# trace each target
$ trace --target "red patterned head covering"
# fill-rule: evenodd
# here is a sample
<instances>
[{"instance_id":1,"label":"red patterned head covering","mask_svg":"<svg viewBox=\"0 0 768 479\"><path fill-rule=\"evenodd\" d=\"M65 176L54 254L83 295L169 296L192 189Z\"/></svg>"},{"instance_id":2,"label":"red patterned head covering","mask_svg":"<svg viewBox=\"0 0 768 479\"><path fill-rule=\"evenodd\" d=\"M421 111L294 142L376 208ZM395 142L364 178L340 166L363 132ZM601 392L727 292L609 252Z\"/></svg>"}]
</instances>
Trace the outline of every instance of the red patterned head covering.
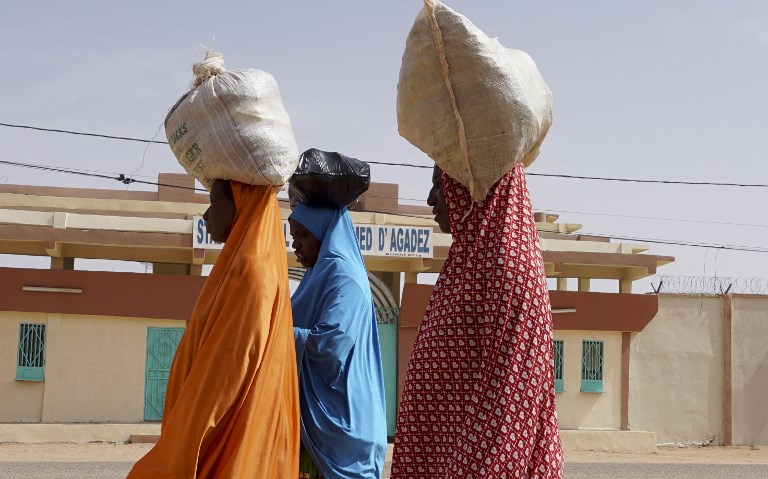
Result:
<instances>
[{"instance_id":1,"label":"red patterned head covering","mask_svg":"<svg viewBox=\"0 0 768 479\"><path fill-rule=\"evenodd\" d=\"M485 200L473 204L467 189L443 173L443 188L450 219L453 244L430 299L411 357L399 415L392 471L392 479L533 477L544 479L562 478L562 453L555 410L552 329L552 319L543 261L522 163L499 180Z\"/></svg>"}]
</instances>

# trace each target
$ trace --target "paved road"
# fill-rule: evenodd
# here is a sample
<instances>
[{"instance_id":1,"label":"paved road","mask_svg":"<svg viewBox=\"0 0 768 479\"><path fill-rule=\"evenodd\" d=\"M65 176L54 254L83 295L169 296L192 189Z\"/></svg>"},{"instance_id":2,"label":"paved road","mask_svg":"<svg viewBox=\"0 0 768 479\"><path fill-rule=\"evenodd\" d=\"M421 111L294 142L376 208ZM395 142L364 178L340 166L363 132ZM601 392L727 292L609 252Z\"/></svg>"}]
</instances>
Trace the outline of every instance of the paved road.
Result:
<instances>
[{"instance_id":1,"label":"paved road","mask_svg":"<svg viewBox=\"0 0 768 479\"><path fill-rule=\"evenodd\" d=\"M575 463L566 465L565 478L570 479L697 479L763 479L768 478L768 464L752 465L723 465L701 464L609 464Z\"/></svg>"},{"instance_id":2,"label":"paved road","mask_svg":"<svg viewBox=\"0 0 768 479\"><path fill-rule=\"evenodd\" d=\"M768 464L750 465L673 464L614 464L575 463L566 465L566 479L694 479L763 479L768 478ZM75 479L111 479L124 478L133 463L117 462L38 462L34 463L0 462L0 479L36 479L40 478Z\"/></svg>"},{"instance_id":3,"label":"paved road","mask_svg":"<svg viewBox=\"0 0 768 479\"><path fill-rule=\"evenodd\" d=\"M0 479L47 479L51 478L62 479L106 479L125 478L133 463L115 462L36 462L32 463L26 462L0 462Z\"/></svg>"}]
</instances>

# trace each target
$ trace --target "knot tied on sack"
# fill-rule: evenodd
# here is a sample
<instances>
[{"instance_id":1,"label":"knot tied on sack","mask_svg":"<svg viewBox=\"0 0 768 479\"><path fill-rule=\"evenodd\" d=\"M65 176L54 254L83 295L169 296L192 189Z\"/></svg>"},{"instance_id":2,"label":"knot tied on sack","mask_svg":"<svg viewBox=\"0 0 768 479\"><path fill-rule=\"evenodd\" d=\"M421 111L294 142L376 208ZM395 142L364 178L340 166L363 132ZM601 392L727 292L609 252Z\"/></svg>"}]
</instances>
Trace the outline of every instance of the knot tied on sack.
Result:
<instances>
[{"instance_id":1,"label":"knot tied on sack","mask_svg":"<svg viewBox=\"0 0 768 479\"><path fill-rule=\"evenodd\" d=\"M193 87L197 87L212 77L217 75L225 71L223 56L220 52L213 52L209 50L206 54L205 59L202 61L193 65L193 72L194 76Z\"/></svg>"}]
</instances>

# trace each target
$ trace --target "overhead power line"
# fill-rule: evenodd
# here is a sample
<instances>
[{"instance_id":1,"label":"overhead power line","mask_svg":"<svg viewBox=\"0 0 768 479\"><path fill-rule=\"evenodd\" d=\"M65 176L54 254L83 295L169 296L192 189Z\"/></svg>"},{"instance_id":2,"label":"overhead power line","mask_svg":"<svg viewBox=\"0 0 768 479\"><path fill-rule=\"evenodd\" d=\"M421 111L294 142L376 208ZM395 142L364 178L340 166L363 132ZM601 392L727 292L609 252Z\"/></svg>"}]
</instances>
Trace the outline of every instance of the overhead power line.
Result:
<instances>
[{"instance_id":1,"label":"overhead power line","mask_svg":"<svg viewBox=\"0 0 768 479\"><path fill-rule=\"evenodd\" d=\"M611 217L629 219L635 219L661 221L676 222L730 226L768 228L768 224L728 222L682 218L664 217L633 215L628 215L598 212L592 212L565 210L546 208L535 208L536 211L551 213L561 213L585 215ZM366 193L365 197L370 198L391 199L426 203L426 198L397 197L385 195L378 195Z\"/></svg>"},{"instance_id":2,"label":"overhead power line","mask_svg":"<svg viewBox=\"0 0 768 479\"><path fill-rule=\"evenodd\" d=\"M207 190L193 187L188 187L179 185L167 184L157 182L138 180L127 176L121 173L116 176L112 176L104 174L89 172L86 170L79 170L55 167L51 166L34 164L22 163L0 160L0 164L19 167L62 173L91 177L118 181L124 184L129 184L133 183L193 190L207 193Z\"/></svg>"},{"instance_id":3,"label":"overhead power line","mask_svg":"<svg viewBox=\"0 0 768 479\"><path fill-rule=\"evenodd\" d=\"M655 184L706 186L743 187L768 188L768 184L726 182L688 181L643 179L604 177L557 174L526 172L526 176L540 177L602 181L625 182ZM169 144L165 141L149 140L130 137L108 135L59 129L54 129L25 125L4 123L0 123L0 126L46 132L51 132L100 138L118 140L157 144ZM434 165L426 165L407 163L384 162L378 161L367 161L367 163L377 165L397 167L404 167L422 169L432 169Z\"/></svg>"},{"instance_id":4,"label":"overhead power line","mask_svg":"<svg viewBox=\"0 0 768 479\"><path fill-rule=\"evenodd\" d=\"M526 176L532 176L558 178L606 181L642 183L659 184L691 185L706 186L719 186L742 187L749 187L768 188L768 184L741 183L721 182L703 182L667 180L643 179L617 178L607 177L580 176L574 175L535 173L528 173L527 171Z\"/></svg>"},{"instance_id":5,"label":"overhead power line","mask_svg":"<svg viewBox=\"0 0 768 479\"><path fill-rule=\"evenodd\" d=\"M662 221L690 223L719 225L730 226L749 227L768 228L768 224L743 223L702 220L689 219L685 218L659 217L651 216L629 215L606 213L564 210L541 208L543 212L559 213L576 214L593 216L616 217L614 218L636 219Z\"/></svg>"},{"instance_id":6,"label":"overhead power line","mask_svg":"<svg viewBox=\"0 0 768 479\"><path fill-rule=\"evenodd\" d=\"M693 247L738 251L753 252L768 253L768 248L754 246L750 246L710 243L705 243L689 241L657 238L644 238L616 235L600 233L578 233L587 236L600 236L622 241L634 241L646 243Z\"/></svg>"},{"instance_id":7,"label":"overhead power line","mask_svg":"<svg viewBox=\"0 0 768 479\"><path fill-rule=\"evenodd\" d=\"M124 184L136 183L157 186L164 186L183 189L190 189L198 192L207 193L205 189L132 179L125 176L125 174L83 169L63 168L47 165L23 163L0 160L0 164L41 170L62 173L106 179L118 181ZM556 213L562 213L637 219L708 224L731 226L751 227L768 228L767 224L724 222L675 218L629 215L550 209L545 208L541 210ZM366 197L373 198L416 201L425 201L424 199L397 197L385 195L377 195L366 193ZM410 217L424 217L417 215L403 215Z\"/></svg>"},{"instance_id":8,"label":"overhead power line","mask_svg":"<svg viewBox=\"0 0 768 479\"><path fill-rule=\"evenodd\" d=\"M67 130L45 128L26 125L9 124L5 123L0 123L0 126L15 128L26 129L45 132L51 132L93 137L118 140L131 141L144 143L167 144L167 142L151 140L140 139L128 137L116 136L101 134L83 132L79 132Z\"/></svg>"},{"instance_id":9,"label":"overhead power line","mask_svg":"<svg viewBox=\"0 0 768 479\"><path fill-rule=\"evenodd\" d=\"M623 241L632 241L670 245L707 248L738 251L768 253L768 248L764 248L753 246L746 246L725 244L703 243L675 240L655 238L642 238L600 233L589 233L581 232L580 234L586 236L600 236ZM0 164L37 169L48 171L92 177L119 181L126 184L133 183L188 189L205 192L206 190L162 183L136 180L127 177L123 174L118 174L117 177L108 175L49 166L12 162L0 160ZM393 216L424 219L426 215L406 214L372 210L368 210L368 212L385 214Z\"/></svg>"}]
</instances>

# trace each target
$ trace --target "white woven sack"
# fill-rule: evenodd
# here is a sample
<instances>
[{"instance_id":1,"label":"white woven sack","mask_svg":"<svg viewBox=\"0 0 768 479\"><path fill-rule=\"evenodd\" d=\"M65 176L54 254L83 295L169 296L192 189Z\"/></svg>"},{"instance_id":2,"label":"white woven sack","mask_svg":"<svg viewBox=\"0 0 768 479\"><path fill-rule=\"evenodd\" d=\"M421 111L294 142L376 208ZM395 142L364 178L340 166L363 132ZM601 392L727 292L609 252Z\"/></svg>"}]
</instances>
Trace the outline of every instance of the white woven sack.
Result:
<instances>
[{"instance_id":1,"label":"white woven sack","mask_svg":"<svg viewBox=\"0 0 768 479\"><path fill-rule=\"evenodd\" d=\"M397 116L400 135L431 157L447 174L467 187L474 201L483 200L494 183L521 161L527 166L534 161L552 121L552 95L532 59L525 52L506 48L497 39L488 37L465 17L435 0L424 0L425 5L419 14L408 36L402 62L397 92Z\"/></svg>"},{"instance_id":2,"label":"white woven sack","mask_svg":"<svg viewBox=\"0 0 768 479\"><path fill-rule=\"evenodd\" d=\"M235 180L247 184L281 186L285 184L296 169L299 154L289 118L282 102L276 81L269 73L254 69L225 71L221 55L208 53L205 61L194 65L195 88L182 97L168 115L165 122L166 136L173 152L182 167L209 190L215 179Z\"/></svg>"}]
</instances>

